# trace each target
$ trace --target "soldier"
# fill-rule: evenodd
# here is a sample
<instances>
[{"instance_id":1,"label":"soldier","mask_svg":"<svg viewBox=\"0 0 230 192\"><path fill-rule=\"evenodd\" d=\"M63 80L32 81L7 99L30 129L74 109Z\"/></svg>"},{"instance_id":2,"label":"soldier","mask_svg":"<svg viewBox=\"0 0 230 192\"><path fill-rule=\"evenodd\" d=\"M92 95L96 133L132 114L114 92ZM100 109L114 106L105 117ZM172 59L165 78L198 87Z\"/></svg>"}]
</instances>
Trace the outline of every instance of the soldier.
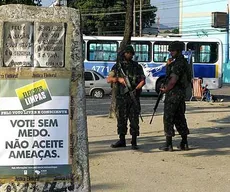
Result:
<instances>
[{"instance_id":1,"label":"soldier","mask_svg":"<svg viewBox=\"0 0 230 192\"><path fill-rule=\"evenodd\" d=\"M116 90L116 103L117 125L117 129L120 139L115 143L110 146L113 148L126 147L126 143L125 136L127 133L127 122L129 118L130 124L130 134L132 135L132 139L131 143L132 145L132 149L138 149L137 144L137 136L139 136L139 126L140 104L140 99L139 99L142 89L145 84L145 76L142 67L136 62L132 60L135 53L133 47L129 44L125 49L122 55L122 61L120 64L116 63L109 74L107 80L108 83L117 83ZM136 99L138 106L138 110L134 102L130 97L129 92L127 92L125 80L122 76L119 70L119 66L121 66L124 72L128 77Z\"/></svg>"},{"instance_id":2,"label":"soldier","mask_svg":"<svg viewBox=\"0 0 230 192\"><path fill-rule=\"evenodd\" d=\"M187 136L189 133L185 116L186 104L185 106L186 88L187 81L186 83L185 77L189 76L187 73L187 61L182 54L184 47L183 43L178 41L173 41L169 46L169 50L173 59L168 62L166 74L166 83L160 90L165 93L164 110L164 115L163 119L164 125L164 130L166 137L166 144L158 149L165 151L173 151L172 141L172 137L175 136L174 125L181 136L182 140L178 148L182 150L188 150Z\"/></svg>"}]
</instances>

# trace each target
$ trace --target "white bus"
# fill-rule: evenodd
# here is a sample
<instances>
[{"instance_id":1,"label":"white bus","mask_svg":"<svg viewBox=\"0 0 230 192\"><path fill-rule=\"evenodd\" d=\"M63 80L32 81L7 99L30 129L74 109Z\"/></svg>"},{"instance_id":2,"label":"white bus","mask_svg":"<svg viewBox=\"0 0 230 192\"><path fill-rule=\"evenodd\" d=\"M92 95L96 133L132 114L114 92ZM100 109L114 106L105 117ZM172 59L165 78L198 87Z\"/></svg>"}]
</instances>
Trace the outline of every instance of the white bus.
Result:
<instances>
[{"instance_id":1,"label":"white bus","mask_svg":"<svg viewBox=\"0 0 230 192\"><path fill-rule=\"evenodd\" d=\"M203 83L208 85L209 89L216 89L222 87L222 80L223 52L222 43L219 39L203 38L191 38L171 37L167 38L153 37L131 37L131 43L135 51L135 55L133 59L143 66L143 68L147 77L147 84L143 87L143 92L151 92L155 91L158 92L159 85L165 76L165 71L164 66L169 54L168 50L168 46L171 42L176 40L184 42L185 51L192 51L194 77L203 78ZM83 36L84 43L83 47L84 53L84 68L94 70L100 73L104 76L107 76L112 67L115 63L118 49L123 37L107 36Z\"/></svg>"}]
</instances>

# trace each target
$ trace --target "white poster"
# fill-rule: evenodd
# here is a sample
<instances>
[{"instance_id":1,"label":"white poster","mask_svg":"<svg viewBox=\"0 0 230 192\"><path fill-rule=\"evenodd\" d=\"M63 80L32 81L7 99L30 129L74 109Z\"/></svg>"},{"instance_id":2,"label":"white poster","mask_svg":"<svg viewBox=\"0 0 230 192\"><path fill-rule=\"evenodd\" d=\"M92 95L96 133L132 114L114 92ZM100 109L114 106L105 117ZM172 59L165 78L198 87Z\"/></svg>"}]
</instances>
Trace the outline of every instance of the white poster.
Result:
<instances>
[{"instance_id":1,"label":"white poster","mask_svg":"<svg viewBox=\"0 0 230 192\"><path fill-rule=\"evenodd\" d=\"M60 175L64 168L69 165L69 92L66 87L64 84L67 84L69 80L61 80L51 79L47 82L44 78L28 84L29 80L2 80L0 83L5 85L6 89L1 91L6 92L0 96L0 123L2 130L0 134L0 172L2 168L9 167L7 173L24 174L42 174L46 175L59 173Z\"/></svg>"}]
</instances>

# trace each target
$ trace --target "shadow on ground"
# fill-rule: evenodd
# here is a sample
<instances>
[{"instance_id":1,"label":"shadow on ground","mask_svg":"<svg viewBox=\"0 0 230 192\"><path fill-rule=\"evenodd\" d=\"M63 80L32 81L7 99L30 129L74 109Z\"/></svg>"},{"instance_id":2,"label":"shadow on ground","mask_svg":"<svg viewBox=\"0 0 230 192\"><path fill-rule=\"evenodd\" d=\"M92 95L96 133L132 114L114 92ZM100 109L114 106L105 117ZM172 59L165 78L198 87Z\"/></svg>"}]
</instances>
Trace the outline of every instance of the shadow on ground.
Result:
<instances>
[{"instance_id":1,"label":"shadow on ground","mask_svg":"<svg viewBox=\"0 0 230 192\"><path fill-rule=\"evenodd\" d=\"M191 150L183 152L183 154L191 157L200 156L209 156L226 155L230 155L230 116L224 118L215 120L215 119L209 121L214 123L215 121L216 125L212 127L192 128L190 129L189 142L190 148ZM139 148L138 152L147 153L154 153L161 152L157 149L164 143L165 140L163 131L158 132L154 132L143 133L138 139ZM99 140L101 141L90 141L89 137L90 153L91 158L119 151L126 151L131 150L131 145L130 143L131 139L128 134L126 141L127 141L127 147L124 148L114 149L110 147L111 144L117 141L117 139ZM174 150L179 151L175 148L179 145L181 139L180 135L176 135L173 139ZM109 137L108 135L104 137ZM103 136L100 137L103 138Z\"/></svg>"},{"instance_id":2,"label":"shadow on ground","mask_svg":"<svg viewBox=\"0 0 230 192\"><path fill-rule=\"evenodd\" d=\"M116 190L117 189L121 189L122 187L122 185L116 184L105 183L101 184L92 184L91 187L92 191L96 190L105 191L107 189L111 189L109 190L113 189Z\"/></svg>"}]
</instances>

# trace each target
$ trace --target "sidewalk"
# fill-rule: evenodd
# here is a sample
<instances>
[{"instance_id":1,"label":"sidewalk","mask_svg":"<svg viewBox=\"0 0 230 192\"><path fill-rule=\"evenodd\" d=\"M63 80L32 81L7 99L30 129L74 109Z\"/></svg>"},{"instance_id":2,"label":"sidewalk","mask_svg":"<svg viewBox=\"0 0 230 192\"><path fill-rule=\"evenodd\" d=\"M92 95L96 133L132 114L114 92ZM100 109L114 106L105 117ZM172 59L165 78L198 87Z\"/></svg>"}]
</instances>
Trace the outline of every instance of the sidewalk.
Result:
<instances>
[{"instance_id":1,"label":"sidewalk","mask_svg":"<svg viewBox=\"0 0 230 192\"><path fill-rule=\"evenodd\" d=\"M186 151L178 151L176 148L180 141L180 136L176 135L173 141L175 152L162 152L157 149L164 141L162 118L162 114L155 116L152 125L149 125L150 116L144 116L144 123L140 123L141 129L141 135L138 141L140 148L137 152L130 149L130 135L127 136L127 147L122 149L113 149L109 147L111 143L117 140L116 129L116 120L100 117L88 116L88 126L90 157L90 168L92 192L183 192L228 192L230 189L230 168L229 164L230 154L230 102L216 103L199 102L195 101L187 103L187 120L190 128L189 143L192 150ZM224 95L228 98L227 93L230 93L230 87L228 86L212 94Z\"/></svg>"},{"instance_id":2,"label":"sidewalk","mask_svg":"<svg viewBox=\"0 0 230 192\"><path fill-rule=\"evenodd\" d=\"M222 87L222 88L214 90L211 90L211 93L217 96L218 98L223 99L225 100L223 101L230 101L230 84L224 84Z\"/></svg>"}]
</instances>

